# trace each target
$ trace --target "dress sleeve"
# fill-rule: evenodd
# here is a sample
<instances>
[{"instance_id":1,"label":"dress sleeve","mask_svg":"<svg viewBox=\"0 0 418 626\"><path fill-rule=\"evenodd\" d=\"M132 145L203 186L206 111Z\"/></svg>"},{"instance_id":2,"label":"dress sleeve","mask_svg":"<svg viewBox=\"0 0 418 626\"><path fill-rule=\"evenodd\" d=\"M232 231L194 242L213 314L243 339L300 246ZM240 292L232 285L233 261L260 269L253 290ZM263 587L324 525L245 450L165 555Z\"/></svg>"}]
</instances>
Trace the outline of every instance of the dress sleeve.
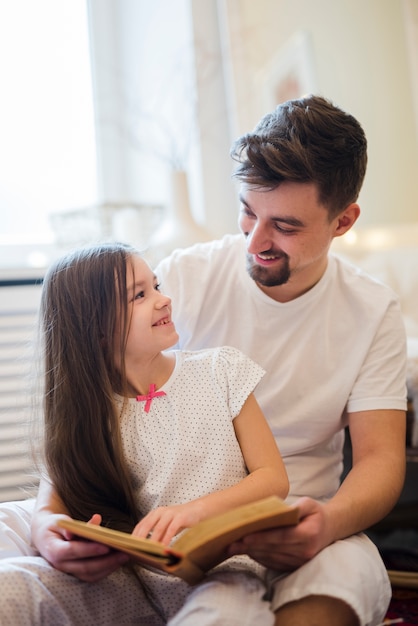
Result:
<instances>
[{"instance_id":1,"label":"dress sleeve","mask_svg":"<svg viewBox=\"0 0 418 626\"><path fill-rule=\"evenodd\" d=\"M221 392L226 399L232 419L234 419L240 412L245 402L265 374L265 370L251 359L237 349L228 346L224 346L214 353L214 360L213 365L217 383Z\"/></svg>"}]
</instances>

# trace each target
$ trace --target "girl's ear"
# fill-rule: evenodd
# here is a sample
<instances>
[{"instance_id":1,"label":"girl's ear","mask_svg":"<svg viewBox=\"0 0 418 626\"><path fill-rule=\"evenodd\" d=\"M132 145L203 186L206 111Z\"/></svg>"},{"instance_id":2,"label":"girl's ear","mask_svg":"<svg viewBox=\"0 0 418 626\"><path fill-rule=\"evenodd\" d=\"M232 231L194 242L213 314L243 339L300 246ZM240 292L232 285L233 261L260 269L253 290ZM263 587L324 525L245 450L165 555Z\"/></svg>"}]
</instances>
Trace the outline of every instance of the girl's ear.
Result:
<instances>
[{"instance_id":1,"label":"girl's ear","mask_svg":"<svg viewBox=\"0 0 418 626\"><path fill-rule=\"evenodd\" d=\"M336 226L334 234L335 238L341 236L351 229L354 224L357 220L360 214L360 208L357 203L353 203L349 205L340 213L336 219Z\"/></svg>"}]
</instances>

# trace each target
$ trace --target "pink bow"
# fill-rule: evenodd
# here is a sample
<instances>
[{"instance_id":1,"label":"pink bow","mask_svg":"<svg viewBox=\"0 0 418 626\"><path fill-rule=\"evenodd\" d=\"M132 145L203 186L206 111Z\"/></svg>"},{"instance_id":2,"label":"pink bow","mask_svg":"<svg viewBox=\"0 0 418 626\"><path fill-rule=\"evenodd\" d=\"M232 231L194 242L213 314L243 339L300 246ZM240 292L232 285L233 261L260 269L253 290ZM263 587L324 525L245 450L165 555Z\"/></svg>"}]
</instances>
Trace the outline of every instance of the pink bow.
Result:
<instances>
[{"instance_id":1,"label":"pink bow","mask_svg":"<svg viewBox=\"0 0 418 626\"><path fill-rule=\"evenodd\" d=\"M147 414L150 410L152 400L157 397L165 396L167 394L163 391L155 391L156 387L156 385L155 384L151 384L149 388L149 391L147 395L138 395L136 398L137 401L146 401L145 407L144 409Z\"/></svg>"}]
</instances>

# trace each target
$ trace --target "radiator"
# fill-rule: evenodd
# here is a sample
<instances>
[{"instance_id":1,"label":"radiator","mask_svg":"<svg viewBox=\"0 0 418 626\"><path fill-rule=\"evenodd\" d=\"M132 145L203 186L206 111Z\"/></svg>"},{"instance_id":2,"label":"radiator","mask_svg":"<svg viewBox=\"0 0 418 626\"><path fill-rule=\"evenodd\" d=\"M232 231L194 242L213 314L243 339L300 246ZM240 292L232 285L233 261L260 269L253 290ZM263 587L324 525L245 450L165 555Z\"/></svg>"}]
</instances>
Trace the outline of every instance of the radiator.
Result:
<instances>
[{"instance_id":1,"label":"radiator","mask_svg":"<svg viewBox=\"0 0 418 626\"><path fill-rule=\"evenodd\" d=\"M33 342L40 298L41 280L33 278L21 279L0 279L0 501L23 499L35 493L37 484L31 452L29 423L33 418L30 395L33 376Z\"/></svg>"}]
</instances>

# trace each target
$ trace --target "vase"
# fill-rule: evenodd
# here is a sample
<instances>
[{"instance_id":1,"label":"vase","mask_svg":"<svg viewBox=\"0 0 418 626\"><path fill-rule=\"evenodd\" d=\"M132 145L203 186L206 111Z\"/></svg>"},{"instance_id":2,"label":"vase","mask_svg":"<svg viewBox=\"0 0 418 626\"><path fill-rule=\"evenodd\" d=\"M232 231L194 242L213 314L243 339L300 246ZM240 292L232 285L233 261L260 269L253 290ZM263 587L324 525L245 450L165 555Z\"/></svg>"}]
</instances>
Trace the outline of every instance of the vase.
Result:
<instances>
[{"instance_id":1,"label":"vase","mask_svg":"<svg viewBox=\"0 0 418 626\"><path fill-rule=\"evenodd\" d=\"M191 212L187 177L187 173L182 170L173 170L170 176L170 185L171 189L170 198L165 216L161 224L151 237L146 256L150 263L154 265L177 248L184 248L198 242L208 241L213 238L207 230L196 222L193 217Z\"/></svg>"}]
</instances>

